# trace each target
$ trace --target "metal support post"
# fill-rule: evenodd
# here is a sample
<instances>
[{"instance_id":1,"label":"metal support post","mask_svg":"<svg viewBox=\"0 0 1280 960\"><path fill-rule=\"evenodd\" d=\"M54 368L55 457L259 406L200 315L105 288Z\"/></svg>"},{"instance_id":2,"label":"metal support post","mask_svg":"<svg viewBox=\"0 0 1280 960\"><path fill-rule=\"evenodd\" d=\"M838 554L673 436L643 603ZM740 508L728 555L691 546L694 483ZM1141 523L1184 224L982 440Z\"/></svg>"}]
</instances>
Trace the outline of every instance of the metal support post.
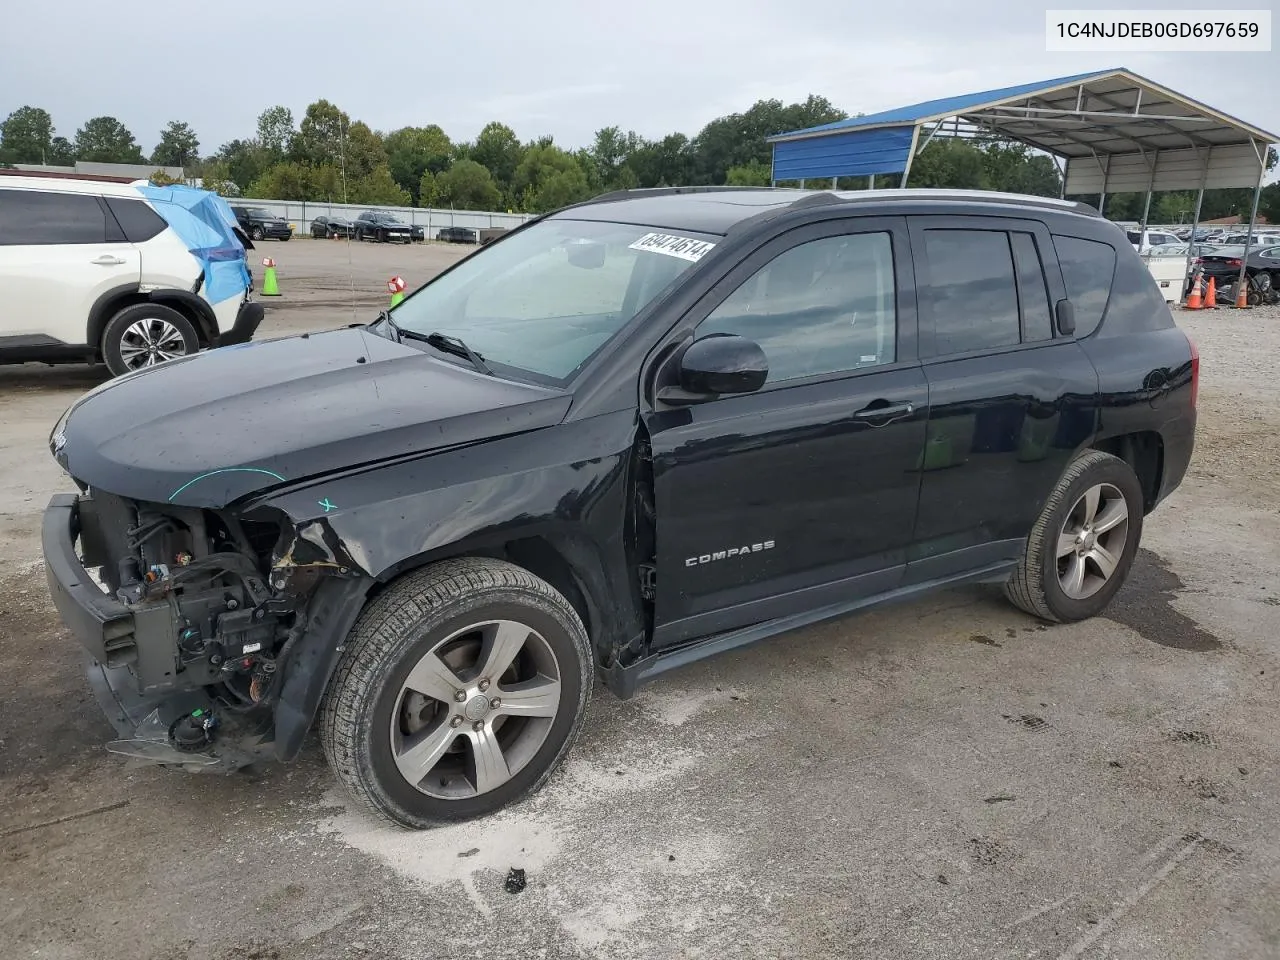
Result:
<instances>
[{"instance_id":1,"label":"metal support post","mask_svg":"<svg viewBox=\"0 0 1280 960\"><path fill-rule=\"evenodd\" d=\"M1251 141L1258 156L1259 164L1259 175L1256 183L1249 223L1246 235L1246 241L1244 253L1241 259L1241 264L1238 278L1237 299L1241 290L1246 290L1247 265L1257 217L1261 189L1265 175L1267 144L1262 144L1259 152L1257 141Z\"/></svg>"}]
</instances>

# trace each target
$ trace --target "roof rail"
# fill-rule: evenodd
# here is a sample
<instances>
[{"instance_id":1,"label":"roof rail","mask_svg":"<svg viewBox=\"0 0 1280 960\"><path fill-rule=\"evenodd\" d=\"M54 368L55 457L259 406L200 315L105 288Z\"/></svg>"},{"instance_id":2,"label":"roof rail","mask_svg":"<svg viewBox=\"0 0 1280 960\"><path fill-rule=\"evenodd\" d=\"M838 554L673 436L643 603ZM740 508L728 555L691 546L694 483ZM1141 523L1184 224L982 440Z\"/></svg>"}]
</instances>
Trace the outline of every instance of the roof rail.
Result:
<instances>
[{"instance_id":1,"label":"roof rail","mask_svg":"<svg viewBox=\"0 0 1280 960\"><path fill-rule=\"evenodd\" d=\"M766 186L746 186L709 185L705 186L687 186L640 188L616 190L594 197L578 205L585 205L645 197L676 195L682 194L733 192L749 191L753 192L777 190L779 192L786 192L786 188L777 188Z\"/></svg>"},{"instance_id":2,"label":"roof rail","mask_svg":"<svg viewBox=\"0 0 1280 960\"><path fill-rule=\"evenodd\" d=\"M827 192L832 196L844 201L873 200L935 200L1017 205L1067 210L1095 217L1101 216L1096 208L1086 203L1055 198L995 191L922 188L892 188L879 190L845 191Z\"/></svg>"}]
</instances>

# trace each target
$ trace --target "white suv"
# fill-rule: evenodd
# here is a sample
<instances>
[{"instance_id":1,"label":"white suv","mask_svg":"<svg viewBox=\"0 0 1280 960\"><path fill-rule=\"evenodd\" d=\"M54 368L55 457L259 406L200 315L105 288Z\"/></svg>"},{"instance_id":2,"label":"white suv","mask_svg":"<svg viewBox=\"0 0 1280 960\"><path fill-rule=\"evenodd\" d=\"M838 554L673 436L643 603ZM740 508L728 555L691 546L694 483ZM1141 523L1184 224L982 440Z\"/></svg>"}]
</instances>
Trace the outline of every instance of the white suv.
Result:
<instances>
[{"instance_id":1,"label":"white suv","mask_svg":"<svg viewBox=\"0 0 1280 960\"><path fill-rule=\"evenodd\" d=\"M178 232L157 210L171 205L152 202L134 185L66 179L0 175L0 363L102 361L115 376L207 348L250 340L264 313L261 305L248 299L250 284L242 248L232 245L218 256L232 256L232 287L226 288L226 273L219 269L217 302L209 295L204 266ZM183 220L187 234L201 230L198 216ZM216 238L221 227L209 226L209 235Z\"/></svg>"}]
</instances>

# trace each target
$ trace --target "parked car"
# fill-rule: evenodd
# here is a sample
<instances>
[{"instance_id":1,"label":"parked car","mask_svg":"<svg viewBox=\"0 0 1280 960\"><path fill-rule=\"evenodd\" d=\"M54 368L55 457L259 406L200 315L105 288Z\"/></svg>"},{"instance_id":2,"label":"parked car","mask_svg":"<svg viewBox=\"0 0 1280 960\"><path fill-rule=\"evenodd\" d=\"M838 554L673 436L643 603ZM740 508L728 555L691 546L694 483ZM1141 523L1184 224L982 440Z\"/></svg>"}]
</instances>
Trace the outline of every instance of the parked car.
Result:
<instances>
[{"instance_id":1,"label":"parked car","mask_svg":"<svg viewBox=\"0 0 1280 960\"><path fill-rule=\"evenodd\" d=\"M1251 306L1271 301L1271 290L1280 289L1280 246L1276 246L1250 250L1246 259L1244 246L1218 248L1214 253L1197 257L1193 261L1193 271L1202 271L1206 282L1210 276L1214 278L1216 292L1225 299L1233 300L1228 289L1239 280L1240 269L1244 260L1246 277L1250 282L1246 295ZM1190 277L1186 289L1190 289Z\"/></svg>"},{"instance_id":2,"label":"parked car","mask_svg":"<svg viewBox=\"0 0 1280 960\"><path fill-rule=\"evenodd\" d=\"M1001 194L908 190L846 194L688 189L618 192L550 214L461 261L367 325L264 342L169 364L78 400L54 427L51 451L84 493L56 495L45 512L43 543L49 586L63 620L97 660L93 675L123 740L112 748L207 771L296 756L313 721L335 773L355 800L398 823L417 828L487 814L537 789L562 760L582 724L594 677L625 697L641 683L696 660L864 608L969 582L1000 582L1014 605L1045 622L1073 622L1101 614L1128 576L1146 517L1183 480L1194 442L1199 360L1125 236L1082 204Z\"/></svg>"},{"instance_id":3,"label":"parked car","mask_svg":"<svg viewBox=\"0 0 1280 960\"><path fill-rule=\"evenodd\" d=\"M440 229L435 239L440 242L477 244L477 235L475 230L464 227L452 226Z\"/></svg>"},{"instance_id":4,"label":"parked car","mask_svg":"<svg viewBox=\"0 0 1280 960\"><path fill-rule=\"evenodd\" d=\"M354 236L357 241L369 239L379 242L399 241L409 243L413 238L412 227L392 214L367 209L358 216L353 225Z\"/></svg>"},{"instance_id":5,"label":"parked car","mask_svg":"<svg viewBox=\"0 0 1280 960\"><path fill-rule=\"evenodd\" d=\"M236 218L245 233L255 242L267 239L287 241L292 237L293 226L282 218L261 207L231 206Z\"/></svg>"},{"instance_id":6,"label":"parked car","mask_svg":"<svg viewBox=\"0 0 1280 960\"><path fill-rule=\"evenodd\" d=\"M312 220L310 231L312 238L331 239L338 237L350 237L352 233L352 222L346 219L336 216L319 216Z\"/></svg>"},{"instance_id":7,"label":"parked car","mask_svg":"<svg viewBox=\"0 0 1280 960\"><path fill-rule=\"evenodd\" d=\"M1126 235L1128 240L1140 253L1144 253L1153 246L1175 244L1179 242L1179 238L1169 232L1149 230L1144 232L1136 230L1127 230Z\"/></svg>"},{"instance_id":8,"label":"parked car","mask_svg":"<svg viewBox=\"0 0 1280 960\"><path fill-rule=\"evenodd\" d=\"M215 278L210 278L191 246L160 212L179 204L152 199L133 185L66 179L6 176L0 171L0 363L39 362L102 362L114 376L193 354L202 348L248 341L262 318L262 305L247 300L250 283L243 246L249 240L234 236L228 210ZM197 204L222 202L212 194L186 188L151 192Z\"/></svg>"}]
</instances>

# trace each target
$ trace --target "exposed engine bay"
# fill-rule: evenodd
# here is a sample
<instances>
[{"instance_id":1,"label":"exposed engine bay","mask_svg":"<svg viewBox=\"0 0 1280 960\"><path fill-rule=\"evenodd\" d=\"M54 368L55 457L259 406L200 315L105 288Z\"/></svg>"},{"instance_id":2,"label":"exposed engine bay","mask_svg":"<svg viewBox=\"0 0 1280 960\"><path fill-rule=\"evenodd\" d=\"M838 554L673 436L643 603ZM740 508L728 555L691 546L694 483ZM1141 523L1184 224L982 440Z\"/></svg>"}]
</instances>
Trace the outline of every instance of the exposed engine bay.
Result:
<instances>
[{"instance_id":1,"label":"exposed engine bay","mask_svg":"<svg viewBox=\"0 0 1280 960\"><path fill-rule=\"evenodd\" d=\"M272 751L273 709L283 685L282 664L305 627L308 596L321 574L349 572L325 561L300 570L292 563L293 526L270 519L240 520L224 511L137 502L95 491L78 499L79 545L85 569L97 568L100 588L131 613L131 629L104 633L99 666L116 704L122 738L111 745L112 751L154 761L178 763L186 766L236 768Z\"/></svg>"}]
</instances>

